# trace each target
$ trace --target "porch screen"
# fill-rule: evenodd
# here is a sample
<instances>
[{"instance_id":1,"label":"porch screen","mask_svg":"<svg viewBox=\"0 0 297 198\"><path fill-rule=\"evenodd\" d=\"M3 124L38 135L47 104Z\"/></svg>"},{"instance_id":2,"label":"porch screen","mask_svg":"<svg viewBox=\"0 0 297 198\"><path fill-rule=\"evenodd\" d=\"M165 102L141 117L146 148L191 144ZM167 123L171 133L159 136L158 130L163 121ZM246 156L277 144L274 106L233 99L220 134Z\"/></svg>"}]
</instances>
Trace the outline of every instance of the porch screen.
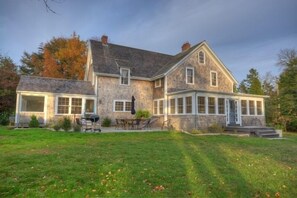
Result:
<instances>
[{"instance_id":1,"label":"porch screen","mask_svg":"<svg viewBox=\"0 0 297 198\"><path fill-rule=\"evenodd\" d=\"M249 114L251 115L255 115L255 105L254 101L249 101Z\"/></svg>"},{"instance_id":2,"label":"porch screen","mask_svg":"<svg viewBox=\"0 0 297 198\"><path fill-rule=\"evenodd\" d=\"M170 112L171 114L175 114L175 98L171 99L170 100Z\"/></svg>"},{"instance_id":3,"label":"porch screen","mask_svg":"<svg viewBox=\"0 0 297 198\"><path fill-rule=\"evenodd\" d=\"M71 114L81 114L82 110L82 99L80 98L72 98L71 110Z\"/></svg>"},{"instance_id":4,"label":"porch screen","mask_svg":"<svg viewBox=\"0 0 297 198\"><path fill-rule=\"evenodd\" d=\"M198 113L206 113L205 108L206 110L205 105L205 97L199 96L198 97Z\"/></svg>"},{"instance_id":5,"label":"porch screen","mask_svg":"<svg viewBox=\"0 0 297 198\"><path fill-rule=\"evenodd\" d=\"M218 98L218 113L221 114L225 114L225 99L223 98Z\"/></svg>"},{"instance_id":6,"label":"porch screen","mask_svg":"<svg viewBox=\"0 0 297 198\"><path fill-rule=\"evenodd\" d=\"M44 112L44 97L42 96L22 96L22 100L21 111L26 112Z\"/></svg>"},{"instance_id":7,"label":"porch screen","mask_svg":"<svg viewBox=\"0 0 297 198\"><path fill-rule=\"evenodd\" d=\"M211 114L215 114L215 98L213 97L208 97L208 113Z\"/></svg>"},{"instance_id":8,"label":"porch screen","mask_svg":"<svg viewBox=\"0 0 297 198\"><path fill-rule=\"evenodd\" d=\"M257 115L262 115L262 102L260 101L258 101L256 102L257 106Z\"/></svg>"},{"instance_id":9,"label":"porch screen","mask_svg":"<svg viewBox=\"0 0 297 198\"><path fill-rule=\"evenodd\" d=\"M94 113L94 100L87 99L86 102L86 106L85 108L86 110L85 109L86 113Z\"/></svg>"}]
</instances>

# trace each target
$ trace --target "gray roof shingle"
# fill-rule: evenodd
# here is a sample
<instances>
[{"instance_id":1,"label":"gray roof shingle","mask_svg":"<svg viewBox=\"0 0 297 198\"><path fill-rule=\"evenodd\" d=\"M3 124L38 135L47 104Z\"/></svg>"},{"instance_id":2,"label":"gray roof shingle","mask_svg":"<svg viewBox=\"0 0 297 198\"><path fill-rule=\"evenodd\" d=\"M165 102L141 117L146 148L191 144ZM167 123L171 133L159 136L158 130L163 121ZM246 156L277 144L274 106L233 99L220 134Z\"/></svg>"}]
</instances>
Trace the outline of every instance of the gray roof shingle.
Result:
<instances>
[{"instance_id":1,"label":"gray roof shingle","mask_svg":"<svg viewBox=\"0 0 297 198\"><path fill-rule=\"evenodd\" d=\"M87 81L73 80L68 79L52 78L45 77L29 76L21 76L19 83L17 87L17 91L23 91L42 92L59 93L72 94L91 95L95 95L94 89L91 83L92 82Z\"/></svg>"}]
</instances>

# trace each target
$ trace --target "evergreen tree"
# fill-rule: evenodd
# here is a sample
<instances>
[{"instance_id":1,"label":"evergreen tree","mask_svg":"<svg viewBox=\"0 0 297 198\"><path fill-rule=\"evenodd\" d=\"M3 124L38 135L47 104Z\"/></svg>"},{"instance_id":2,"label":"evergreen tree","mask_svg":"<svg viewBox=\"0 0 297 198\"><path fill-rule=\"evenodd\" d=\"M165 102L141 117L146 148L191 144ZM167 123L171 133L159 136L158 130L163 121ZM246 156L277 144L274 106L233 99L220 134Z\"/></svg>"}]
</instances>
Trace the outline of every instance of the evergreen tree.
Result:
<instances>
[{"instance_id":1,"label":"evergreen tree","mask_svg":"<svg viewBox=\"0 0 297 198\"><path fill-rule=\"evenodd\" d=\"M259 75L256 69L253 68L249 70L249 74L248 74L246 79L245 79L240 83L239 88L238 88L241 93L246 93L250 94L263 95L264 93L262 87L261 81L260 80Z\"/></svg>"}]
</instances>

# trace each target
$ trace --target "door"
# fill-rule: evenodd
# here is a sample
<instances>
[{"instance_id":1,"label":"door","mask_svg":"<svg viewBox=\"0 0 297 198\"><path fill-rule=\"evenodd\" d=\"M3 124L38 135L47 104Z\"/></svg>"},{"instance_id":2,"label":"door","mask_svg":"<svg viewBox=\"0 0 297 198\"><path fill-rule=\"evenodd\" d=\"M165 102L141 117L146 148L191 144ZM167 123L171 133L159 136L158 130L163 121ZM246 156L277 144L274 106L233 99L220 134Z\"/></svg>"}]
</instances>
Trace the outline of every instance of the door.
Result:
<instances>
[{"instance_id":1,"label":"door","mask_svg":"<svg viewBox=\"0 0 297 198\"><path fill-rule=\"evenodd\" d=\"M236 125L240 124L239 115L239 110L238 106L239 104L238 100L231 99L227 99L226 101L227 117L227 124L230 125Z\"/></svg>"}]
</instances>

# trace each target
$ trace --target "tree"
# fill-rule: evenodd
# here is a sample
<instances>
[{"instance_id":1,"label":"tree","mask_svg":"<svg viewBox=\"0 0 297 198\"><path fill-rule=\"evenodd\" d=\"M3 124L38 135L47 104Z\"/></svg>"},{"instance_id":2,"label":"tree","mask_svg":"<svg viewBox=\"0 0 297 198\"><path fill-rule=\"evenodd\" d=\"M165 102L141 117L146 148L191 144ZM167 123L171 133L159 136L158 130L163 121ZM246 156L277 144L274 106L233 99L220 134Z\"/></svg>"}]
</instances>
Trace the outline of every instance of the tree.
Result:
<instances>
[{"instance_id":1,"label":"tree","mask_svg":"<svg viewBox=\"0 0 297 198\"><path fill-rule=\"evenodd\" d=\"M288 123L290 125L296 123L296 127L292 129L297 131L297 54L296 50L292 49L291 50L287 49L285 50L281 50L280 54L278 56L279 60L278 63L283 69L283 70L280 76L278 85L279 91L279 96L280 112L286 126L287 126Z\"/></svg>"},{"instance_id":2,"label":"tree","mask_svg":"<svg viewBox=\"0 0 297 198\"><path fill-rule=\"evenodd\" d=\"M19 79L19 77L17 73L17 67L13 62L11 58L0 55L0 112L10 112L14 110L15 109L16 99L16 89Z\"/></svg>"},{"instance_id":3,"label":"tree","mask_svg":"<svg viewBox=\"0 0 297 198\"><path fill-rule=\"evenodd\" d=\"M249 74L248 74L246 79L245 79L240 83L239 88L238 88L241 93L245 93L252 94L261 95L265 94L263 92L262 85L260 80L259 75L256 69L253 68L249 70Z\"/></svg>"},{"instance_id":4,"label":"tree","mask_svg":"<svg viewBox=\"0 0 297 198\"><path fill-rule=\"evenodd\" d=\"M69 38L60 37L58 38L53 37L49 42L40 45L39 50L37 53L28 54L26 51L21 59L22 65L20 69L22 74L35 75L46 77L50 77L72 79L83 79L84 75L84 65L85 67L87 57L86 52L87 48L85 42L80 40L79 35L78 37L75 33Z\"/></svg>"}]
</instances>

